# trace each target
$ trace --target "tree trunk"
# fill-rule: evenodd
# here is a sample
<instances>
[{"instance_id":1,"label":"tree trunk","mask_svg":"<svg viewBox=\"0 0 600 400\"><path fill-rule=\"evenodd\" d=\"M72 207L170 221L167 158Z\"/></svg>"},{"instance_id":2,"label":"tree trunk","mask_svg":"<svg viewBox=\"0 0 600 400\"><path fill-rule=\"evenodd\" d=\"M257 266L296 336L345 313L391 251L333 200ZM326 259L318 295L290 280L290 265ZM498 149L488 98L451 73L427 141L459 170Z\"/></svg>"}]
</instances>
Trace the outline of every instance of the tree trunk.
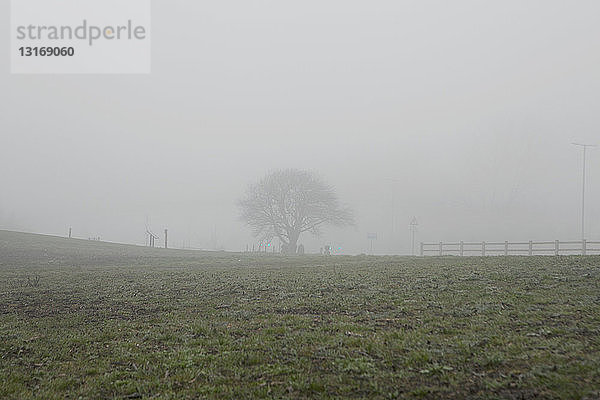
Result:
<instances>
[{"instance_id":1,"label":"tree trunk","mask_svg":"<svg viewBox=\"0 0 600 400\"><path fill-rule=\"evenodd\" d=\"M291 232L288 237L289 237L289 242L287 246L287 253L290 254L296 254L297 250L297 242L299 237L299 233L293 232Z\"/></svg>"}]
</instances>

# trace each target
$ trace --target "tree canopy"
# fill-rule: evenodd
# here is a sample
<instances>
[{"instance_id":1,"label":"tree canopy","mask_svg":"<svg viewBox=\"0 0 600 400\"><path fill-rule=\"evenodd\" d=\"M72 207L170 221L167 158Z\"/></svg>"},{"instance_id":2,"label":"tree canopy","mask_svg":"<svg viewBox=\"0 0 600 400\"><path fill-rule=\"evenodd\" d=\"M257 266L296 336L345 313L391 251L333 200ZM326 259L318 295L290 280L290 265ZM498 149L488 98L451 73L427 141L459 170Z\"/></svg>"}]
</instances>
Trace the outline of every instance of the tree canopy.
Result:
<instances>
[{"instance_id":1,"label":"tree canopy","mask_svg":"<svg viewBox=\"0 0 600 400\"><path fill-rule=\"evenodd\" d=\"M241 218L252 230L254 235L263 240L269 241L276 237L283 243L285 252L295 253L299 236L306 231L319 236L322 227L326 225L339 226L346 226L354 223L352 212L341 205L333 187L322 180L314 173L295 169L285 169L271 172L256 183L249 186L243 198L238 203L241 213Z\"/></svg>"}]
</instances>

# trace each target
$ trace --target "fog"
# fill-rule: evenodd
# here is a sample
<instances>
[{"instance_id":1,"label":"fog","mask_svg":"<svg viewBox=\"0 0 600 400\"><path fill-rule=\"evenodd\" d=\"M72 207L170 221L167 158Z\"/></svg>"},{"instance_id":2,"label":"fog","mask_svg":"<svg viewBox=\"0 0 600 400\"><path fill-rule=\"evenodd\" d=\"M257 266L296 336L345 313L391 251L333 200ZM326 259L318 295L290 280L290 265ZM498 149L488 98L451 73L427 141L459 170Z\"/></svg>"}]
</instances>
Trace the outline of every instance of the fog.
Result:
<instances>
[{"instance_id":1,"label":"fog","mask_svg":"<svg viewBox=\"0 0 600 400\"><path fill-rule=\"evenodd\" d=\"M274 169L290 167L315 171L335 186L341 201L355 211L356 227L326 230L322 237L300 237L310 253L329 242L349 255L369 251L368 233L378 233L374 253L410 253L410 219L418 218L417 241L488 240L570 240L580 238L582 150L570 142L600 144L600 3L596 1L311 1L176 1L153 1L151 75L18 75L9 73L8 34L0 37L0 229L67 235L70 226L75 237L144 244L146 223L159 234L168 227L170 245L239 251L256 242L238 216L236 201L250 184ZM600 239L600 148L588 150L586 198L586 238ZM0 26L5 30L9 23L8 2L0 3Z\"/></svg>"}]
</instances>

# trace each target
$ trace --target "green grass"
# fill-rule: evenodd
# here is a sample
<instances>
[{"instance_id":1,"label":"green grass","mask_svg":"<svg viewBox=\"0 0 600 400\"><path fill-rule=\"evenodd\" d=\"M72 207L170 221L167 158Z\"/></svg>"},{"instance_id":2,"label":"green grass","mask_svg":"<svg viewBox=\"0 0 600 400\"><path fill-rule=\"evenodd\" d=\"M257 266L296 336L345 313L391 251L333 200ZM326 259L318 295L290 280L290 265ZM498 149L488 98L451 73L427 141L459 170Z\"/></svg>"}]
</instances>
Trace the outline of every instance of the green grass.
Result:
<instances>
[{"instance_id":1,"label":"green grass","mask_svg":"<svg viewBox=\"0 0 600 400\"><path fill-rule=\"evenodd\" d=\"M600 257L565 257L413 258L391 257L284 257L152 249L0 231L0 398L16 399L111 398L448 398L598 398L600 394Z\"/></svg>"}]
</instances>

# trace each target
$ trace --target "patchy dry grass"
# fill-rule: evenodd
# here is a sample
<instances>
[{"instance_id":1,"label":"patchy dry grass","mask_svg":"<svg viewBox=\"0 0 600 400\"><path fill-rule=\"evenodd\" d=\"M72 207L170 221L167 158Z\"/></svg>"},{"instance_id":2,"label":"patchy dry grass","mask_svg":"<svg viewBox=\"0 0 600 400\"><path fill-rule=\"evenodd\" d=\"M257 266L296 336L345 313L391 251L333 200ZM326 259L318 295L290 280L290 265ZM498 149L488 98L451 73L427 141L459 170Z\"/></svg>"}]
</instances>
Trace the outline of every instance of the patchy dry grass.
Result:
<instances>
[{"instance_id":1,"label":"patchy dry grass","mask_svg":"<svg viewBox=\"0 0 600 400\"><path fill-rule=\"evenodd\" d=\"M0 231L0 398L16 399L39 398L282 398L600 398L600 257L498 257L482 258L320 257L312 256L287 258L234 254L167 251L4 232Z\"/></svg>"}]
</instances>

